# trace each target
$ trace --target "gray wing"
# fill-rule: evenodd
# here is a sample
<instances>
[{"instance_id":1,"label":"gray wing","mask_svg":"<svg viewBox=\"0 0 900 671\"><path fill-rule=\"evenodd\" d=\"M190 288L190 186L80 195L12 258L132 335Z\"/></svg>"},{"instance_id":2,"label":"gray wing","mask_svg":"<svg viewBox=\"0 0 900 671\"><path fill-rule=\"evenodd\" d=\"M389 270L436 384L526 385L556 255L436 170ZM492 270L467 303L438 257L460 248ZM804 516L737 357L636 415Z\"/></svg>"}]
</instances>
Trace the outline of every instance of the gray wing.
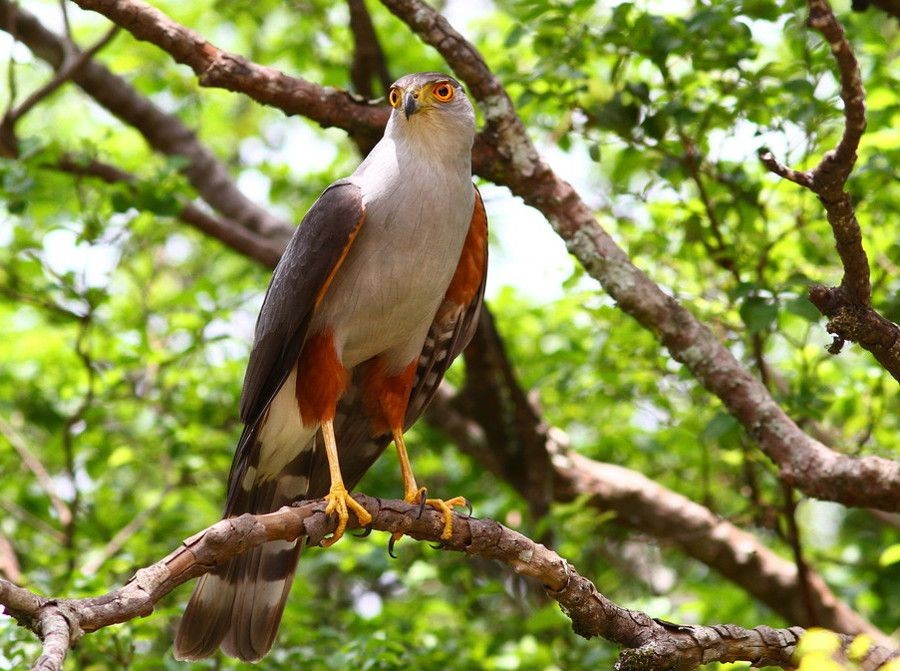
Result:
<instances>
[{"instance_id":1,"label":"gray wing","mask_svg":"<svg viewBox=\"0 0 900 671\"><path fill-rule=\"evenodd\" d=\"M350 182L338 181L327 188L306 215L292 237L274 272L257 321L254 342L243 384L239 416L245 424L253 424L265 410L296 362L305 339L309 322L318 298L333 276L335 268L343 259L365 218L361 189Z\"/></svg>"},{"instance_id":2,"label":"gray wing","mask_svg":"<svg viewBox=\"0 0 900 671\"><path fill-rule=\"evenodd\" d=\"M230 474L226 515L243 512L248 503L241 501L238 484L247 468L255 461L258 448L256 437L258 425L268 406L296 363L306 338L310 321L318 301L328 286L363 224L366 215L360 187L342 179L328 187L313 205L294 233L276 268L266 294L257 322L254 342L244 380L240 408L240 416L245 426L237 447Z\"/></svg>"}]
</instances>

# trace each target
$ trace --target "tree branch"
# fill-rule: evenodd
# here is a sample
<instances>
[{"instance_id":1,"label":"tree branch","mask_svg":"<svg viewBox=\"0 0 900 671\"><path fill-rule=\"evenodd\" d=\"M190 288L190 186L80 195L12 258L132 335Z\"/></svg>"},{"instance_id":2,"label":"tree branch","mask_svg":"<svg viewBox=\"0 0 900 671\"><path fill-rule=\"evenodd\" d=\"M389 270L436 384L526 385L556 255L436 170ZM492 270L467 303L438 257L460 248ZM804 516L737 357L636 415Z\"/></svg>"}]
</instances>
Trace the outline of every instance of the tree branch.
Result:
<instances>
[{"instance_id":1,"label":"tree branch","mask_svg":"<svg viewBox=\"0 0 900 671\"><path fill-rule=\"evenodd\" d=\"M79 69L112 40L119 31L119 27L114 25L106 34L87 50L74 54L68 53L65 59L51 79L33 92L18 106L7 111L0 122L0 152L14 156L18 154L18 144L14 129L16 123L20 119L42 100L49 96L73 76Z\"/></svg>"},{"instance_id":2,"label":"tree branch","mask_svg":"<svg viewBox=\"0 0 900 671\"><path fill-rule=\"evenodd\" d=\"M828 350L836 354L845 340L856 342L869 351L894 378L900 381L900 327L879 314L871 305L871 289L868 259L862 244L862 234L849 193L844 188L856 161L859 142L866 127L865 98L859 67L850 44L841 25L836 18L827 0L808 0L809 14L808 25L822 33L834 57L839 72L845 124L841 139L835 149L826 153L816 167L806 172L799 172L780 163L767 148L760 149L760 159L770 171L808 189L817 195L824 206L844 271L839 287L812 286L809 290L810 301L829 319L827 330L836 335L835 344Z\"/></svg>"},{"instance_id":3,"label":"tree branch","mask_svg":"<svg viewBox=\"0 0 900 671\"><path fill-rule=\"evenodd\" d=\"M420 515L419 506L396 500L382 500L358 494L354 497L373 517L371 529L402 533L417 539L442 543L444 549L500 561L519 574L538 580L572 620L573 631L586 638L601 637L628 648L621 656L617 667L620 671L661 669L687 670L712 661L748 660L756 664L788 666L802 630L797 627L779 630L762 626L747 630L734 625L704 626L674 625L619 606L608 600L564 559L547 548L491 520L480 520L454 514L453 536L448 541L440 541L444 526L440 511L428 509ZM184 541L178 549L154 565L139 570L127 584L103 596L79 599L49 599L37 596L4 580L0 580L0 602L19 622L35 630L38 622L44 635L46 657L58 649L64 634L68 646L71 632L89 632L152 613L154 603L177 586L233 556L270 540L292 540L305 535L313 545L335 530L335 520L324 514L325 501L315 500L264 515L246 515L221 521ZM862 665L875 670L900 653L880 646L870 646ZM42 669L61 669L61 660L55 667L48 662ZM351 516L349 528L359 528L358 522Z\"/></svg>"},{"instance_id":4,"label":"tree branch","mask_svg":"<svg viewBox=\"0 0 900 671\"><path fill-rule=\"evenodd\" d=\"M67 526L72 518L72 512L68 505L62 500L52 479L43 464L28 447L26 441L13 426L0 416L0 433L10 444L18 454L26 468L33 473L41 488L47 495L56 513L61 525Z\"/></svg>"},{"instance_id":5,"label":"tree branch","mask_svg":"<svg viewBox=\"0 0 900 671\"><path fill-rule=\"evenodd\" d=\"M357 94L368 99L379 97L385 93L392 83L392 79L388 70L386 60L369 13L363 0L347 0L350 16L349 23L355 45L351 67L351 80ZM376 77L380 87L380 92L376 94L373 89L372 82Z\"/></svg>"}]
</instances>

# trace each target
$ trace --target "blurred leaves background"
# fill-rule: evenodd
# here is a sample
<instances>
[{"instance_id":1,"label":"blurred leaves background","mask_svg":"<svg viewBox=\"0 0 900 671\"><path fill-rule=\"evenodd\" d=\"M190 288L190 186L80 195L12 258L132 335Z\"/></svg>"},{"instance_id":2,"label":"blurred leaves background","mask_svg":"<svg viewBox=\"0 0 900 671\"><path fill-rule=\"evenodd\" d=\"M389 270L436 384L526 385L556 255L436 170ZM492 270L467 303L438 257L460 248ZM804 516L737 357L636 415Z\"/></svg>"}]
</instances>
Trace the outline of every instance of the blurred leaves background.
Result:
<instances>
[{"instance_id":1,"label":"blurred leaves background","mask_svg":"<svg viewBox=\"0 0 900 671\"><path fill-rule=\"evenodd\" d=\"M173 162L151 152L139 137L68 84L18 123L21 158L0 160L0 531L15 547L25 585L46 595L100 595L220 516L231 452L239 430L237 408L243 369L269 271L173 219L180 198L195 196ZM504 82L544 155L595 206L598 218L652 278L689 306L765 382L793 419L843 453L898 457L897 384L855 346L831 357L823 321L804 297L809 283L838 283L841 272L821 205L807 192L765 173L755 154L764 145L794 167L809 168L839 138L841 119L833 63L820 35L807 30L801 3L764 0L660 3L577 0L459 0L442 4ZM563 265L566 282L535 296L523 278L545 270L516 263L516 251L542 243L522 221L533 215L499 187L485 190L500 281L492 282L488 300L524 388L535 391L547 421L568 431L579 452L640 471L752 532L780 554L790 558L783 495L773 467L731 417L646 332L621 312L560 250L547 247L547 263ZM501 569L404 541L391 561L383 534L305 552L277 646L262 668L607 669L617 653L612 646L575 637L557 606ZM553 507L547 520L530 519L524 501L422 423L409 438L418 475L434 491L468 496L479 516L494 517L533 536L551 528L555 547L615 601L658 617L684 622L786 625L737 586L650 537L628 537L614 522L576 503ZM290 221L298 221L323 187L354 168L360 157L347 137L224 91L205 89L161 51L122 32L97 58L191 128L228 164L242 190ZM854 14L840 1L835 5L863 68L869 124L850 185L870 259L876 308L900 322L900 83L896 66L898 25L876 11ZM348 88L353 44L346 5L323 0L158 2L153 4L221 47L325 85ZM887 633L900 627L900 537L896 519L801 499L798 515L806 558L840 597ZM169 652L175 624L190 590L186 585L164 599L153 616L85 636L66 664L71 669L181 669ZM368 3L392 75L446 66L374 1ZM62 151L109 161L140 176L133 189L48 170ZM50 69L4 35L5 55L20 98L51 76ZM0 669L17 668L36 656L31 634L0 618ZM361 490L388 498L400 495L397 465L388 453L362 482ZM68 7L74 36L84 46L107 30L104 18ZM54 506L14 444L34 455L46 469L63 506ZM61 30L58 3L29 0L26 9ZM195 668L236 668L220 659Z\"/></svg>"}]
</instances>

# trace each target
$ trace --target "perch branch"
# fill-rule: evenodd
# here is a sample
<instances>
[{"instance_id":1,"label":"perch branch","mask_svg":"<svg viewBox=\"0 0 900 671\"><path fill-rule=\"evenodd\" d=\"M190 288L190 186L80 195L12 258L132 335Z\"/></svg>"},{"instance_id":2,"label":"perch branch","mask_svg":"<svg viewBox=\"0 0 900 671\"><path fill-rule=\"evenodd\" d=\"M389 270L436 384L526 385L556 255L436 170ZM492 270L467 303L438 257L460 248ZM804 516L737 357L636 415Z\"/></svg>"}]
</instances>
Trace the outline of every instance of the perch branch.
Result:
<instances>
[{"instance_id":1,"label":"perch branch","mask_svg":"<svg viewBox=\"0 0 900 671\"><path fill-rule=\"evenodd\" d=\"M752 534L742 530L705 507L631 469L590 459L570 449L568 436L561 429L538 422L532 425L519 424L516 430L532 436L502 437L504 444L496 445L497 435L456 408L463 405L467 414L471 406L484 403L490 407L494 404L482 397L465 398L470 389L455 394L443 383L426 413L428 422L449 437L459 449L511 484L525 498L535 496L542 502L569 502L579 497L586 497L585 504L602 513L614 513L616 524L676 547L686 555L699 561L734 583L790 622L804 626L817 625L849 634L867 634L880 644L889 645L891 639L835 595L818 573L808 571L813 610L805 608L796 565L767 548ZM538 467L547 470L546 490L537 495L532 480L515 476ZM490 392L508 399L513 395L503 388ZM510 423L500 418L493 421L493 425ZM538 456L537 443L542 446L544 456ZM487 374L496 381L496 374Z\"/></svg>"},{"instance_id":2,"label":"perch branch","mask_svg":"<svg viewBox=\"0 0 900 671\"><path fill-rule=\"evenodd\" d=\"M836 148L825 153L818 165L808 171L798 171L781 164L767 148L761 149L759 155L761 161L771 172L808 189L818 196L826 212L844 272L840 285L836 287L812 286L809 290L809 299L824 316L828 317L827 330L837 338L829 350L836 355L844 341L856 342L871 353L894 378L900 381L900 327L878 313L873 307L868 259L862 243L862 233L850 196L845 187L857 158L857 149L866 127L865 108L865 95L858 63L843 28L835 16L827 0L808 0L809 15L808 25L822 33L834 57L840 77L840 96L843 102L844 127L842 136Z\"/></svg>"},{"instance_id":3,"label":"perch branch","mask_svg":"<svg viewBox=\"0 0 900 671\"><path fill-rule=\"evenodd\" d=\"M400 532L422 541L441 542L445 549L502 562L518 574L538 580L572 620L573 631L586 638L602 637L626 648L617 664L620 671L666 669L687 671L707 662L747 660L760 665L789 666L802 628L774 629L763 626L748 630L734 625L700 626L675 625L614 604L558 554L497 522L454 515L453 536L442 542L443 522L440 511L428 510L420 515L419 506L396 500L383 500L357 494L355 498L372 516L371 528L381 531ZM324 513L324 501L316 500L263 515L246 515L221 521L184 541L180 547L156 564L138 571L126 585L103 596L78 599L46 599L0 579L0 602L19 622L44 635L46 660L58 650L63 636L68 646L71 632L89 632L152 613L155 602L177 586L233 556L270 540L292 540L304 535L315 545L336 528L335 520ZM866 669L877 669L899 653L881 646L870 646L862 663ZM62 668L48 661L41 671ZM361 526L352 516L348 528Z\"/></svg>"}]
</instances>

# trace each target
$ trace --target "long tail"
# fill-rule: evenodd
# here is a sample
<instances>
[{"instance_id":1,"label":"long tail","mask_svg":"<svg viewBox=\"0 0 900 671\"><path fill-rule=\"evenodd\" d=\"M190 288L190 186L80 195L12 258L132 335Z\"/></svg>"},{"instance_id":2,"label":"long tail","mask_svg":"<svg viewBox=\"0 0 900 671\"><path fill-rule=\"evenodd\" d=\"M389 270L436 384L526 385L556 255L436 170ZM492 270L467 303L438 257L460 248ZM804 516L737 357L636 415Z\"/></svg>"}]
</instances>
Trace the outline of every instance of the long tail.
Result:
<instances>
[{"instance_id":1,"label":"long tail","mask_svg":"<svg viewBox=\"0 0 900 671\"><path fill-rule=\"evenodd\" d=\"M298 541L271 541L230 560L199 580L180 624L174 647L176 659L194 660L212 656L220 645L227 655L246 661L259 661L272 646L289 593L303 543ZM246 487L232 486L225 517L247 513L269 513L306 496L316 443L314 436L290 463L285 465L278 476L263 481L255 480L256 468L247 469L237 477L255 479Z\"/></svg>"},{"instance_id":2,"label":"long tail","mask_svg":"<svg viewBox=\"0 0 900 671\"><path fill-rule=\"evenodd\" d=\"M199 580L180 624L174 647L175 658L194 660L213 656L219 646L229 655L247 661L259 661L272 646L289 593L303 544L302 540L294 542L272 541L234 558ZM236 459L230 479L229 493L225 516L235 516L245 512L266 513L305 498L320 498L329 491L330 474L320 432L312 437L296 441L304 447L275 477L261 482L250 475L260 471L252 458ZM347 487L352 489L389 443L389 435L372 439L357 385L351 384L338 406L335 427L342 473ZM241 447L256 439L253 429L248 427L239 443L238 454L259 455L260 449L242 451ZM239 484L252 477L245 488Z\"/></svg>"}]
</instances>

